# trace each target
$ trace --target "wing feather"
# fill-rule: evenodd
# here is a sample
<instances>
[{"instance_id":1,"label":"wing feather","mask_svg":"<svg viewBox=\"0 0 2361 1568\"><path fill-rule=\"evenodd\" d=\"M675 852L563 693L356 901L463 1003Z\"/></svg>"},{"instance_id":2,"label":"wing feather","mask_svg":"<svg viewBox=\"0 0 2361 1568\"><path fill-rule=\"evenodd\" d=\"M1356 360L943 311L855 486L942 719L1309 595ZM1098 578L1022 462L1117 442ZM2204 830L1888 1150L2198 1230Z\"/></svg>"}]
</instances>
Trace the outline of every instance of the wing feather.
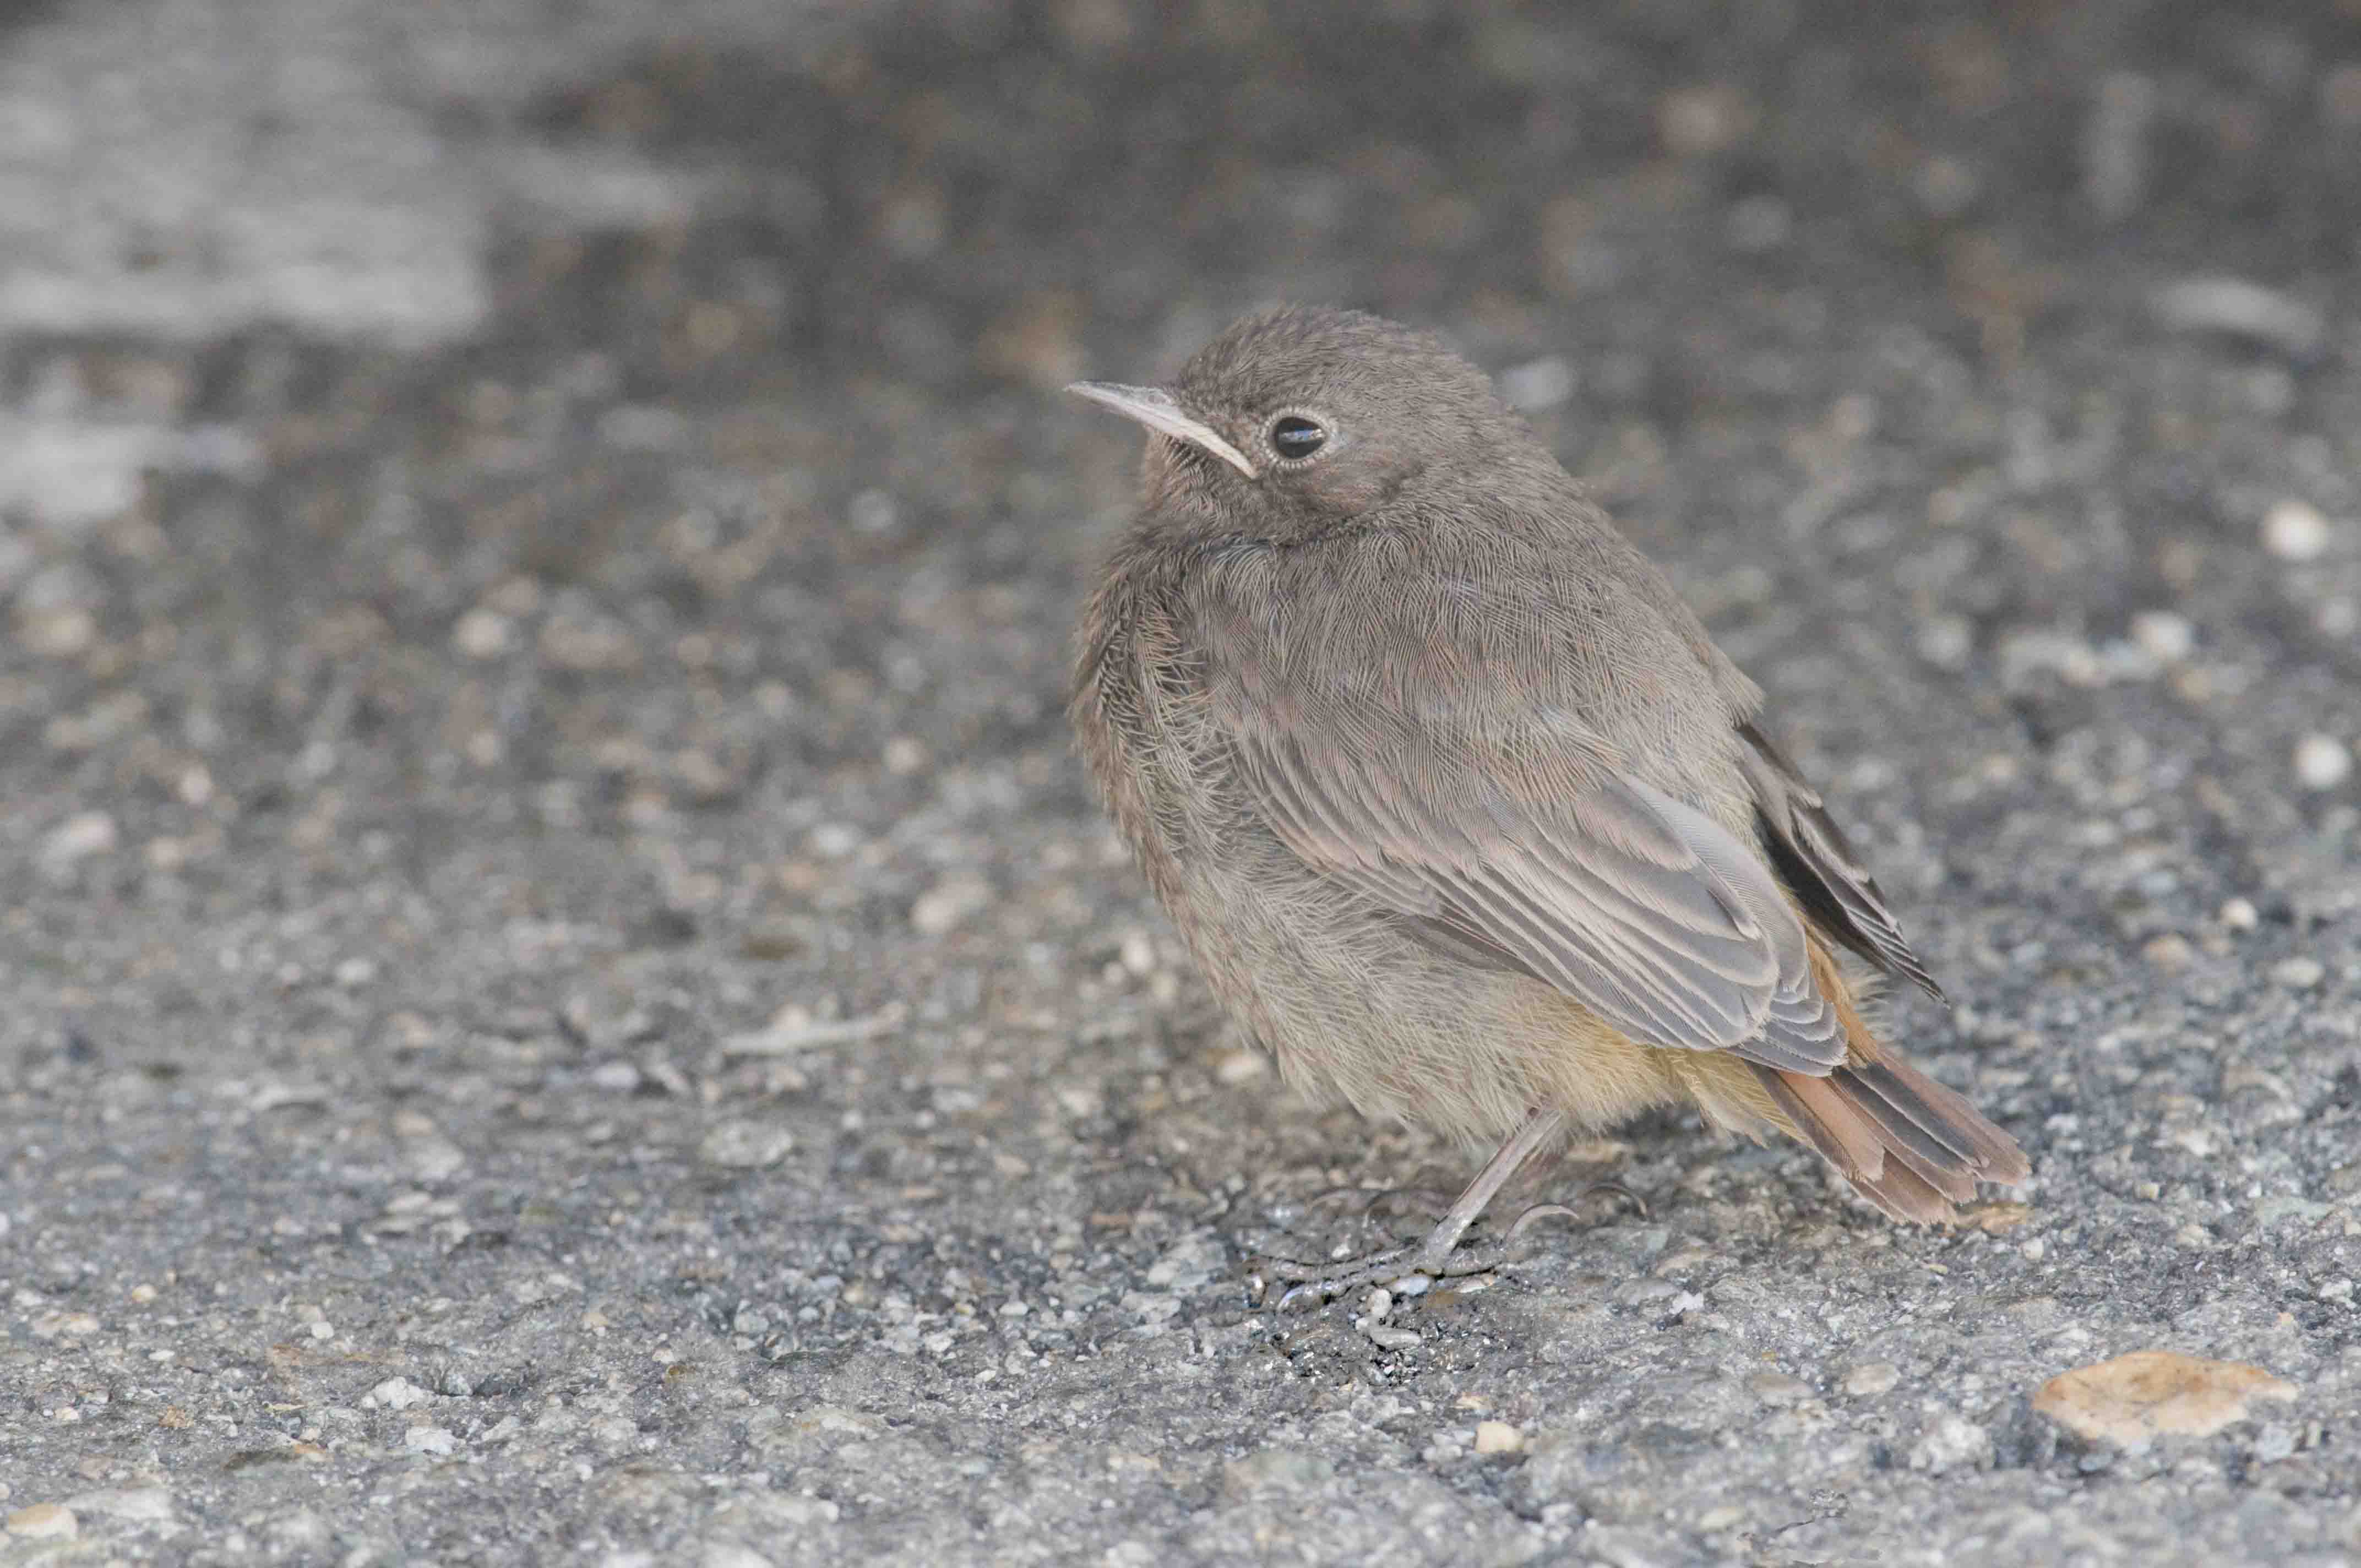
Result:
<instances>
[{"instance_id":1,"label":"wing feather","mask_svg":"<svg viewBox=\"0 0 2361 1568\"><path fill-rule=\"evenodd\" d=\"M1419 786L1417 774L1332 747L1314 752L1291 735L1257 726L1236 737L1241 780L1281 841L1304 860L1396 913L1444 928L1455 950L1494 954L1560 990L1635 1038L1671 1048L1721 1049L1783 1069L1824 1074L1844 1058L1837 1014L1813 986L1803 925L1760 859L1706 814L1626 775L1596 773L1592 788L1554 809L1536 810L1499 791L1475 788L1454 797Z\"/></svg>"}]
</instances>

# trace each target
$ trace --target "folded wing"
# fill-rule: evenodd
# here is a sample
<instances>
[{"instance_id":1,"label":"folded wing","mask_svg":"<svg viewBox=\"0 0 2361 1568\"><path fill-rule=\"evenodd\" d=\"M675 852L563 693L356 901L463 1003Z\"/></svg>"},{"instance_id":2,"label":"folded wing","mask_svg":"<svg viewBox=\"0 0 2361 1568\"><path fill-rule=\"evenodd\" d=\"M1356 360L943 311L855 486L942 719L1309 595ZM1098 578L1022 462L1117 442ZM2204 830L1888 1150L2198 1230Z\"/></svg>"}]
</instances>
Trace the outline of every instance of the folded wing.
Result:
<instances>
[{"instance_id":1,"label":"folded wing","mask_svg":"<svg viewBox=\"0 0 2361 1568\"><path fill-rule=\"evenodd\" d=\"M1579 792L1535 805L1486 781L1531 773L1534 758L1504 756L1443 770L1312 746L1279 729L1250 725L1236 737L1241 775L1266 820L1294 853L1427 932L1447 949L1503 963L1549 982L1634 1039L1665 1047L1726 1051L1771 1068L1823 1075L1845 1058L1839 1019L1814 985L1805 927L1761 858L1704 813L1622 773L1585 767Z\"/></svg>"}]
</instances>

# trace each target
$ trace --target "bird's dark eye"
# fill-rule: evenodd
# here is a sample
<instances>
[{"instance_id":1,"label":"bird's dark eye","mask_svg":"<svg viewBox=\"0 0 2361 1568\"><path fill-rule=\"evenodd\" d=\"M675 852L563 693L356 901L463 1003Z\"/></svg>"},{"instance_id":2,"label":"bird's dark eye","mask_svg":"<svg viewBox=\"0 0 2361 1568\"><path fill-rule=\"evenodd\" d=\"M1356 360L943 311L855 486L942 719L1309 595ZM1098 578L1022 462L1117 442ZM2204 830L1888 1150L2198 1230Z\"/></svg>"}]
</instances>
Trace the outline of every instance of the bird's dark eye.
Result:
<instances>
[{"instance_id":1,"label":"bird's dark eye","mask_svg":"<svg viewBox=\"0 0 2361 1568\"><path fill-rule=\"evenodd\" d=\"M1328 439L1328 431L1316 421L1298 415L1285 415L1275 421L1270 429L1270 440L1274 450L1281 459L1297 459L1310 456L1320 449Z\"/></svg>"}]
</instances>

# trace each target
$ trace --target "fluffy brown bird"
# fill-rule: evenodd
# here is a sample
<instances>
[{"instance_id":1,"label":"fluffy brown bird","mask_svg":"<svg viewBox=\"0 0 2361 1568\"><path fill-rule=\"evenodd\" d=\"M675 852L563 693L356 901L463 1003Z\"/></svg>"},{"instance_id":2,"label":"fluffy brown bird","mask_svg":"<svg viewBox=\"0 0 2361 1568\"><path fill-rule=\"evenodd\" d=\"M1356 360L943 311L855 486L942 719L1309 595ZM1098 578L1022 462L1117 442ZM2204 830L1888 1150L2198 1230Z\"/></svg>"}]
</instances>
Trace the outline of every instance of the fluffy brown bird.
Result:
<instances>
[{"instance_id":1,"label":"fluffy brown bird","mask_svg":"<svg viewBox=\"0 0 2361 1568\"><path fill-rule=\"evenodd\" d=\"M1984 1181L2019 1182L2029 1171L2018 1145L1957 1094L1913 1069L1865 1025L1838 948L1940 997L1851 846L1759 723L1763 693L1719 650L1662 572L1624 538L1474 368L1426 334L1358 313L1291 307L1241 321L1195 355L1166 389L1084 382L1071 389L1148 427L1140 510L1085 614L1071 713L1096 785L1217 995L1300 1088L1499 1151L1420 1247L1295 1276L1327 1292L1371 1280L1464 1271L1453 1254L1469 1223L1526 1158L1575 1127L1600 1127L1660 1103L1690 1102L1719 1127L1805 1140L1877 1207L1900 1221L1943 1221Z\"/></svg>"}]
</instances>

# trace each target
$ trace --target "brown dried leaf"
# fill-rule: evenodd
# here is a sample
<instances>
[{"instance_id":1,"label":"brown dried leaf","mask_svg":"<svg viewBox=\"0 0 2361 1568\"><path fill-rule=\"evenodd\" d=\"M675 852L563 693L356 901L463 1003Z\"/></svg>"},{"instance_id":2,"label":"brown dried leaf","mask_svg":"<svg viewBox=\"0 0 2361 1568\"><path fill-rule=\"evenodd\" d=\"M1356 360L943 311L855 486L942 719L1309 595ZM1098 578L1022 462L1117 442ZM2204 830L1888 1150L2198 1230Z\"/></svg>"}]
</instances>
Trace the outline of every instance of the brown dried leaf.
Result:
<instances>
[{"instance_id":1,"label":"brown dried leaf","mask_svg":"<svg viewBox=\"0 0 2361 1568\"><path fill-rule=\"evenodd\" d=\"M2159 1351L2141 1351L2064 1373L2046 1383L2035 1395L2032 1409L2083 1438L2136 1447L2158 1436L2207 1436L2246 1417L2257 1400L2293 1401L2299 1390L2291 1384L2257 1366Z\"/></svg>"}]
</instances>

